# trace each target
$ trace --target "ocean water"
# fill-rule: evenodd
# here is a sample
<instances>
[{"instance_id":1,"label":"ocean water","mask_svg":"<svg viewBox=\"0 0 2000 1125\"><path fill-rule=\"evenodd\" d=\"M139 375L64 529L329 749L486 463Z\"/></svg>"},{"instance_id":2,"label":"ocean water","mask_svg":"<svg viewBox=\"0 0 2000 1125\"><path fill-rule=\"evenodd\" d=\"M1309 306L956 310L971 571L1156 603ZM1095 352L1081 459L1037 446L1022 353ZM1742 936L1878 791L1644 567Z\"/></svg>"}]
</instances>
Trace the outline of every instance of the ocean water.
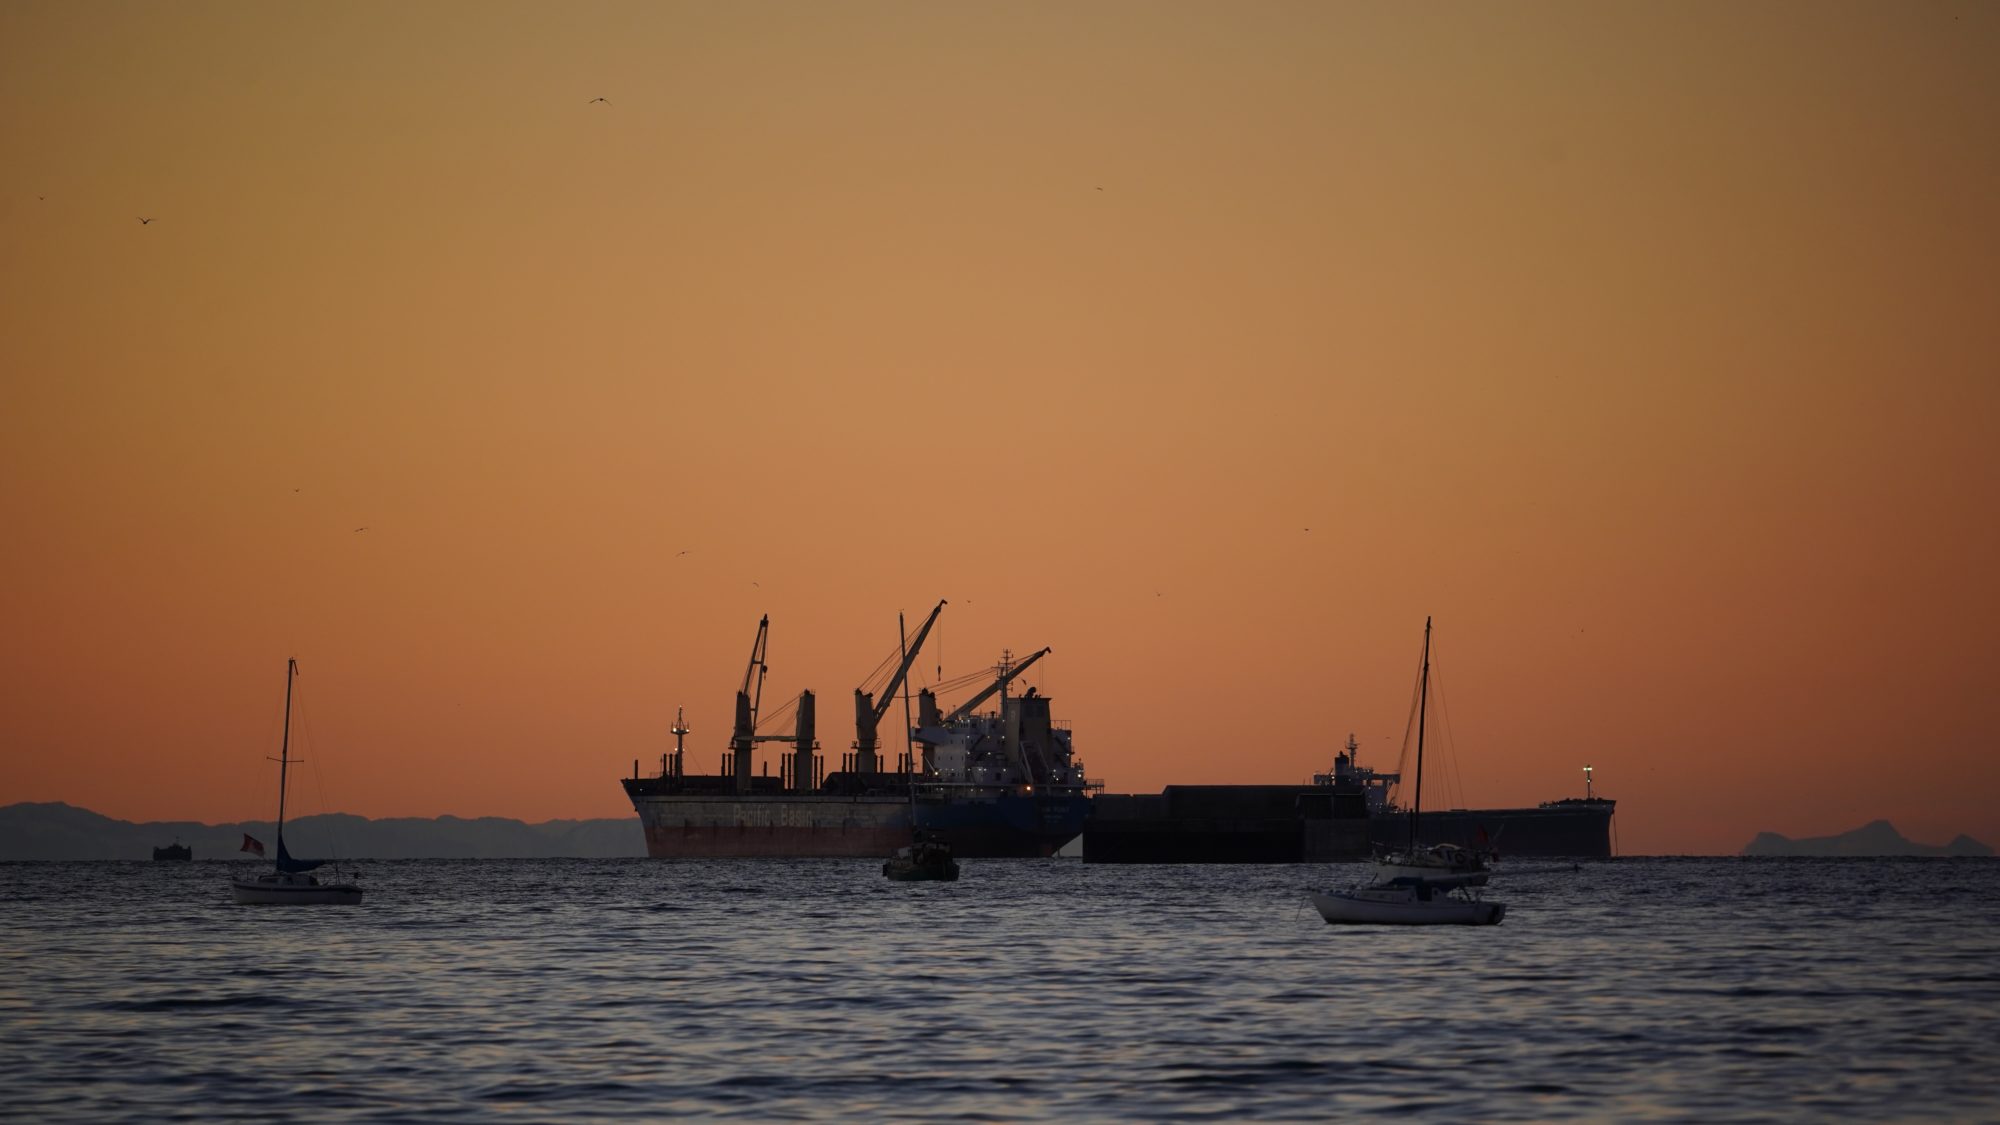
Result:
<instances>
[{"instance_id":1,"label":"ocean water","mask_svg":"<svg viewBox=\"0 0 2000 1125\"><path fill-rule=\"evenodd\" d=\"M1502 876L1489 893L1510 906L1500 927L1328 927L1303 901L1307 888L1352 884L1351 866L1105 867L1066 861L967 861L957 884L892 884L868 861L420 861L360 863L363 907L235 907L227 889L231 863L0 863L0 1117L42 1121L561 1121L639 1120L1312 1121L1367 1114L1425 1121L1634 1121L2000 1120L2000 862L1972 860L1618 859L1569 872Z\"/></svg>"}]
</instances>

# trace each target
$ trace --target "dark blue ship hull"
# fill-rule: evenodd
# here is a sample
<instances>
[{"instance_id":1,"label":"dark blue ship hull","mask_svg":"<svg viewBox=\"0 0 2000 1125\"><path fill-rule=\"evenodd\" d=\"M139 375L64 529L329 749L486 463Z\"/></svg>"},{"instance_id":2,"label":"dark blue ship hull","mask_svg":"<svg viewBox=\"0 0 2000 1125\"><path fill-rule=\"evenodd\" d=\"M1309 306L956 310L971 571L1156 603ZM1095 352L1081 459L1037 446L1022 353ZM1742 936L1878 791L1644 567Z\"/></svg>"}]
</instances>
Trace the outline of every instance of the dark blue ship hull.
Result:
<instances>
[{"instance_id":1,"label":"dark blue ship hull","mask_svg":"<svg viewBox=\"0 0 2000 1125\"><path fill-rule=\"evenodd\" d=\"M1047 857L1081 834L1091 808L1090 798L1082 793L1064 794L994 793L978 794L955 793L947 797L918 797L913 804L912 821L915 830L950 845L955 855L964 858L996 858Z\"/></svg>"}]
</instances>

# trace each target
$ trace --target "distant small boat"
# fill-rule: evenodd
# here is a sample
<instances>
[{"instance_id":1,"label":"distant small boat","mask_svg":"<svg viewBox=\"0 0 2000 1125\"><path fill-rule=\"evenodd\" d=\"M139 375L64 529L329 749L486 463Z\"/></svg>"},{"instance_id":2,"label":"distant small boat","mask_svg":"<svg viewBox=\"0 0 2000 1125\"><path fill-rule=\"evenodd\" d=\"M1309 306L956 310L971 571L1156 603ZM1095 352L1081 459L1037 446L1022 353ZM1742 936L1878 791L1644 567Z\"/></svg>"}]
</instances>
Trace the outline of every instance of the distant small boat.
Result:
<instances>
[{"instance_id":1,"label":"distant small boat","mask_svg":"<svg viewBox=\"0 0 2000 1125\"><path fill-rule=\"evenodd\" d=\"M362 888L350 883L328 884L307 873L321 866L323 861L295 859L288 854L282 835L286 784L289 761L289 716L291 708L292 681L296 674L296 661L288 659L284 727L281 743L280 797L277 824L277 853L274 872L251 879L233 879L232 886L235 903L245 905L360 905L363 895ZM246 835L244 848L262 854L262 844Z\"/></svg>"},{"instance_id":2,"label":"distant small boat","mask_svg":"<svg viewBox=\"0 0 2000 1125\"><path fill-rule=\"evenodd\" d=\"M231 881L236 903L240 905L361 905L363 889L351 884L327 884L308 874L278 871L248 880L240 879ZM285 860L281 849L279 863Z\"/></svg>"},{"instance_id":3,"label":"distant small boat","mask_svg":"<svg viewBox=\"0 0 2000 1125\"><path fill-rule=\"evenodd\" d=\"M1497 925L1505 915L1506 904L1473 899L1462 885L1417 878L1401 878L1344 891L1309 894L1310 901L1328 924L1432 925L1436 924Z\"/></svg>"},{"instance_id":4,"label":"distant small boat","mask_svg":"<svg viewBox=\"0 0 2000 1125\"><path fill-rule=\"evenodd\" d=\"M899 848L883 866L883 874L894 881L956 881L959 874L959 866L953 858L949 846L939 842L919 841L908 847Z\"/></svg>"},{"instance_id":5,"label":"distant small boat","mask_svg":"<svg viewBox=\"0 0 2000 1125\"><path fill-rule=\"evenodd\" d=\"M192 861L192 847L180 844L177 840L174 844L162 847L156 847L152 849L152 860L157 861L177 861L181 862Z\"/></svg>"}]
</instances>

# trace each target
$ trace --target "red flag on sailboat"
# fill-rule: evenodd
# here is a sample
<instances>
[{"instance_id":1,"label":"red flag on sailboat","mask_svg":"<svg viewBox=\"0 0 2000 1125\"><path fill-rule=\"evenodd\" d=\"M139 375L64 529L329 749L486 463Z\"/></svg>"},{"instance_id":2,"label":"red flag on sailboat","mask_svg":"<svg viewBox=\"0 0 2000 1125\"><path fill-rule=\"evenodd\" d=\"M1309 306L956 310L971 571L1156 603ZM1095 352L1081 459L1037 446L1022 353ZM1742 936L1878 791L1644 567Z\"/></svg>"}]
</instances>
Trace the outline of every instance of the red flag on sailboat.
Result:
<instances>
[{"instance_id":1,"label":"red flag on sailboat","mask_svg":"<svg viewBox=\"0 0 2000 1125\"><path fill-rule=\"evenodd\" d=\"M253 853L262 857L265 853L264 845L259 841L246 833L243 837L243 842L240 851Z\"/></svg>"}]
</instances>

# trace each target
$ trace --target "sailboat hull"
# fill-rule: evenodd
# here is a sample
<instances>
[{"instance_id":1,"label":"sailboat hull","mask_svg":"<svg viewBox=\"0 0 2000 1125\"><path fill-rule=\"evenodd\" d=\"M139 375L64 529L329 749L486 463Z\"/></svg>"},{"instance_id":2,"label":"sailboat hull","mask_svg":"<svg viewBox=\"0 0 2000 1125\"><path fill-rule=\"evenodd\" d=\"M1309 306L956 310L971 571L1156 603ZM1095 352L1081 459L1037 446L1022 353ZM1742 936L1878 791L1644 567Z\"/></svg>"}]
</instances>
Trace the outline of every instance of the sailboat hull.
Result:
<instances>
[{"instance_id":1,"label":"sailboat hull","mask_svg":"<svg viewBox=\"0 0 2000 1125\"><path fill-rule=\"evenodd\" d=\"M1364 888L1347 892L1313 893L1308 896L1324 921L1330 924L1410 925L1495 925L1505 916L1505 903L1468 900L1451 896L1440 891L1434 894L1399 888Z\"/></svg>"},{"instance_id":2,"label":"sailboat hull","mask_svg":"<svg viewBox=\"0 0 2000 1125\"><path fill-rule=\"evenodd\" d=\"M250 880L232 879L232 890L235 902L240 905L361 905L363 897L362 888L348 884L324 884L308 876L273 875Z\"/></svg>"}]
</instances>

